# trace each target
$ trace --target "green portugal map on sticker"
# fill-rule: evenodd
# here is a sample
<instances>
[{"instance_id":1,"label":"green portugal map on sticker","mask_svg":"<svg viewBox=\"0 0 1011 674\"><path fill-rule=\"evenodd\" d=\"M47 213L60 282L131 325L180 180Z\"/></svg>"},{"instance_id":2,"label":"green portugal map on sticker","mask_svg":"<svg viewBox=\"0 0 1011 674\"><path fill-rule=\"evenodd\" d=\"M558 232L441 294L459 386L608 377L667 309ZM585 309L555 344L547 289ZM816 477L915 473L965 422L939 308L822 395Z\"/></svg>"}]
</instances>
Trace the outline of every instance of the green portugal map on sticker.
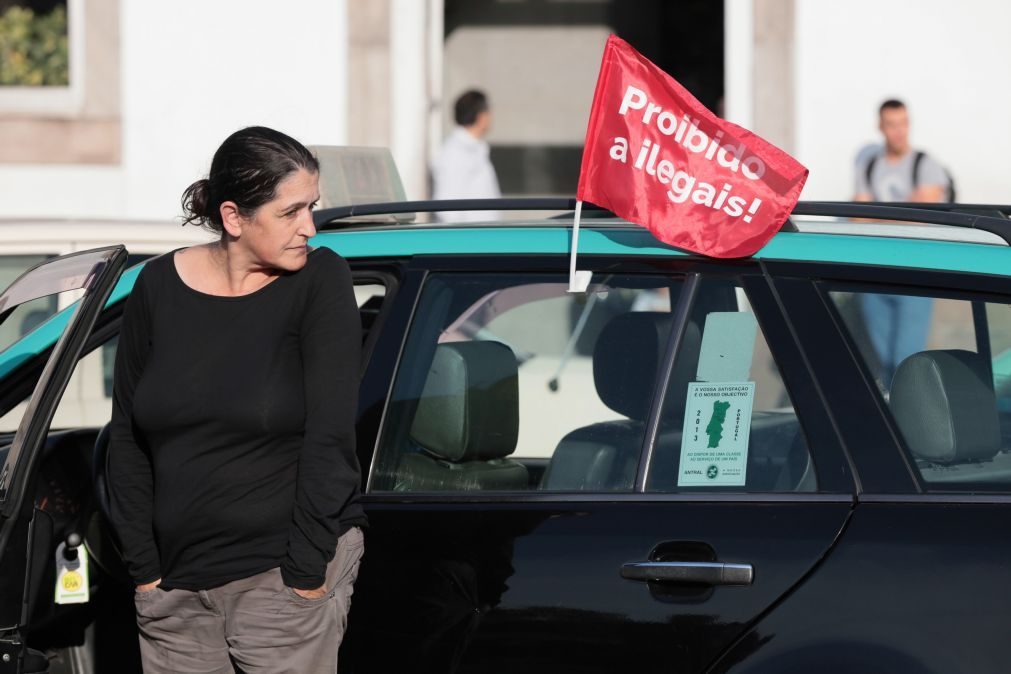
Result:
<instances>
[{"instance_id":1,"label":"green portugal map on sticker","mask_svg":"<svg viewBox=\"0 0 1011 674\"><path fill-rule=\"evenodd\" d=\"M723 425L725 421L727 412L731 403L717 400L713 402L713 410L712 415L706 427L705 431L709 438L708 448L712 449L719 448L720 441L723 436Z\"/></svg>"},{"instance_id":2,"label":"green portugal map on sticker","mask_svg":"<svg viewBox=\"0 0 1011 674\"><path fill-rule=\"evenodd\" d=\"M746 481L749 436L755 388L755 382L693 382L689 383L677 486L744 486Z\"/></svg>"}]
</instances>

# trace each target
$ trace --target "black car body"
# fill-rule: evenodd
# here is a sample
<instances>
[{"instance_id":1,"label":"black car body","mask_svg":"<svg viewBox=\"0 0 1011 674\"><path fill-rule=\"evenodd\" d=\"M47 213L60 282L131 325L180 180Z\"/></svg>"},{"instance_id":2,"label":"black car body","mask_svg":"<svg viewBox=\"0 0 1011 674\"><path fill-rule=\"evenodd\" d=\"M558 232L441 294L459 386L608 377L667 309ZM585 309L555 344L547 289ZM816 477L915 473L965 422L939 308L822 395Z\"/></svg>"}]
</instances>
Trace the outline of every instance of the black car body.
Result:
<instances>
[{"instance_id":1,"label":"black car body","mask_svg":"<svg viewBox=\"0 0 1011 674\"><path fill-rule=\"evenodd\" d=\"M589 219L580 242L580 266L595 273L587 294L566 293L568 234L566 219L465 226L342 224L343 216L479 205L400 204L322 212L316 245L332 247L351 261L364 326L358 440L370 526L340 664L344 672L1004 672L1011 669L1003 647L1011 622L1011 540L1003 537L1011 515L1011 233L1006 208L800 204L791 226L751 259L718 261L685 254L658 243L648 232L607 217ZM89 428L47 428L78 356L113 340L135 271L120 276L125 252L109 249L93 260L85 298L62 333L30 334L0 356L0 411L12 409L36 388L6 459L0 582L6 670L49 651L52 671L129 671L137 666L130 586L103 515L105 444L101 419ZM714 456L709 474L690 471L689 439L700 408L686 396L698 382L754 383L746 418L711 419L710 445L744 448ZM903 354L893 374L876 338L883 321L868 309L875 301L902 305L907 297L929 307L922 348ZM92 554L92 601L83 605L53 605L56 547L76 532ZM878 223L807 222L804 215L871 218ZM565 208L568 203L498 203L479 206Z\"/></svg>"}]
</instances>

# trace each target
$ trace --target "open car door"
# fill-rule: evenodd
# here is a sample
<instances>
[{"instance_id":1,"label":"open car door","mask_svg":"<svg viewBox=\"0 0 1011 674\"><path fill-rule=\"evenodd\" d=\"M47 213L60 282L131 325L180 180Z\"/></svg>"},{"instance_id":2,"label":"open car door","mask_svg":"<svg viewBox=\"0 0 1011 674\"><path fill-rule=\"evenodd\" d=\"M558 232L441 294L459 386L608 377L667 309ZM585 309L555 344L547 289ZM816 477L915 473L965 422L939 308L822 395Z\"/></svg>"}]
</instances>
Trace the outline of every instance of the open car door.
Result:
<instances>
[{"instance_id":1,"label":"open car door","mask_svg":"<svg viewBox=\"0 0 1011 674\"><path fill-rule=\"evenodd\" d=\"M31 394L15 435L3 438L0 447L0 673L47 671L45 662L35 663L25 652L23 634L28 618L28 598L40 588L33 588L29 574L33 566L32 550L53 550L56 545L40 545L32 539L47 535L36 524L36 505L32 497L40 452L57 406L94 325L127 261L127 250L122 246L113 246L54 258L31 268L14 281L0 296L0 332L6 322L32 308L33 304L61 293L74 293L81 298L68 309L53 316L33 334L32 339L49 340L37 353L27 348L23 363L9 357L0 361L0 402L20 399Z\"/></svg>"}]
</instances>

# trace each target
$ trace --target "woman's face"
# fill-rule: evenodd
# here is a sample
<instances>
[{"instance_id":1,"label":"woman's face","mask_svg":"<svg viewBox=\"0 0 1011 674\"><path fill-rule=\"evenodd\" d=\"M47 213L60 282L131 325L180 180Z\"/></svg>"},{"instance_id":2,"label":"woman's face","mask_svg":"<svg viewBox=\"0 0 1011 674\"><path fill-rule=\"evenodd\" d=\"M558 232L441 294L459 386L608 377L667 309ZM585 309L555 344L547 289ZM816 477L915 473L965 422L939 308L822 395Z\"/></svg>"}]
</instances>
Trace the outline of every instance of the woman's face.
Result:
<instances>
[{"instance_id":1,"label":"woman's face","mask_svg":"<svg viewBox=\"0 0 1011 674\"><path fill-rule=\"evenodd\" d=\"M244 222L239 242L260 266L295 272L304 266L307 260L307 241L317 233L312 218L312 211L319 199L318 174L302 168L287 177L278 185L275 198L259 207L250 219Z\"/></svg>"}]
</instances>

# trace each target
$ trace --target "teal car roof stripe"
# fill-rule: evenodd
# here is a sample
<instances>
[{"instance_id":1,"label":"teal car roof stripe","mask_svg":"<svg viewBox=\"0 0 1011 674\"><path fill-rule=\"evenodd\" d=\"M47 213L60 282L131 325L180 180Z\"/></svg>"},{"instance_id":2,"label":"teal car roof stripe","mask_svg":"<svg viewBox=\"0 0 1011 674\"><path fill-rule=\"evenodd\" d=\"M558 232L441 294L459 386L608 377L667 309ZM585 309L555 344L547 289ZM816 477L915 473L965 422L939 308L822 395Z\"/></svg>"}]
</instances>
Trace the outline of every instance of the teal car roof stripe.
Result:
<instances>
[{"instance_id":1,"label":"teal car roof stripe","mask_svg":"<svg viewBox=\"0 0 1011 674\"><path fill-rule=\"evenodd\" d=\"M1011 247L944 241L858 236L847 236L806 233L780 233L754 256L758 258L767 259L855 264L944 271L949 271L1007 276L1011 275Z\"/></svg>"},{"instance_id":2,"label":"teal car roof stripe","mask_svg":"<svg viewBox=\"0 0 1011 674\"><path fill-rule=\"evenodd\" d=\"M346 258L373 257L381 250L383 258L431 254L544 254L567 253L572 231L566 228L530 227L483 227L479 228L415 228L347 231L321 233L311 243L332 248ZM595 230L581 229L579 252L589 254L612 254L618 252L651 255L686 255L686 253L664 245L649 235L644 236L636 230Z\"/></svg>"},{"instance_id":3,"label":"teal car roof stripe","mask_svg":"<svg viewBox=\"0 0 1011 674\"><path fill-rule=\"evenodd\" d=\"M913 239L781 232L753 257L758 259L870 265L1011 276L1011 247ZM369 230L330 231L318 234L312 241L312 245L330 247L348 259L376 257L407 257L416 255L559 254L568 254L571 232L567 227L504 227L443 228L410 227ZM586 228L581 231L579 253L592 255L685 257L686 253L661 243L645 230L627 229ZM25 361L52 346L65 328L73 310L73 305L61 311L0 354L0 378L4 377ZM123 272L106 305L111 306L129 294L143 263Z\"/></svg>"},{"instance_id":4,"label":"teal car roof stripe","mask_svg":"<svg viewBox=\"0 0 1011 674\"><path fill-rule=\"evenodd\" d=\"M1011 275L1011 247L916 239L785 232L778 234L753 257L761 259L859 264L1003 275ZM568 254L571 233L568 228L485 227L481 228L458 228L357 230L320 233L313 241L314 245L328 246L348 258L374 257L382 250L382 257L399 257L424 254L441 255L470 254ZM579 249L580 254L686 256L684 252L662 244L644 230L581 229Z\"/></svg>"}]
</instances>

